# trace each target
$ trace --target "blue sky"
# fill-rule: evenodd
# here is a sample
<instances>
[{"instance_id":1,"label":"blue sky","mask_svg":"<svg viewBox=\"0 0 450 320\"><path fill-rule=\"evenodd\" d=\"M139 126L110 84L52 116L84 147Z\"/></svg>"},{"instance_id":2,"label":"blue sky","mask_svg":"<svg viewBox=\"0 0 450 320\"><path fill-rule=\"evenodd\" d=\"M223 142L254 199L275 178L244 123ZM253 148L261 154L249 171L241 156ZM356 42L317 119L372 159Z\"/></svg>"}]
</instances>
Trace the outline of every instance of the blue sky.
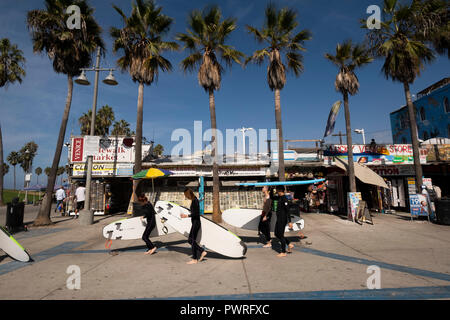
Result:
<instances>
[{"instance_id":1,"label":"blue sky","mask_svg":"<svg viewBox=\"0 0 450 320\"><path fill-rule=\"evenodd\" d=\"M277 0L278 7L289 6L297 10L300 24L299 29L310 29L314 38L306 43L307 50L304 54L305 71L298 79L290 75L281 96L284 135L285 139L321 139L323 135L331 105L342 97L333 89L337 69L323 57L326 52L334 53L337 43L349 39L359 42L364 39L364 31L359 28L359 18L368 17L366 10L369 5L382 3L376 0ZM34 141L40 146L33 165L44 168L51 165L67 92L67 81L65 76L54 73L49 59L44 55L33 54L31 39L26 26L26 11L43 7L43 0L0 0L0 38L7 37L23 51L27 60L26 67L27 76L21 85L15 84L0 90L0 121L2 126L5 158L11 151L20 149L27 141ZM173 73L161 74L158 82L144 89L144 136L163 145L169 152L176 143L171 141L171 132L178 128L185 128L193 132L194 120L203 121L204 131L210 126L208 96L198 84L196 74L184 74L179 67L179 63L187 53L182 51L165 55L174 65ZM216 94L216 108L218 127L222 130L239 128L243 126L258 129L271 129L275 127L274 110L274 95L267 86L266 75L266 66L249 65L244 69L236 65L223 76L222 87ZM350 98L352 128L365 128L367 141L374 137L379 142L391 142L389 113L406 104L402 84L386 80L381 73L382 61L378 60L356 72L360 81L360 94ZM178 32L185 32L188 13L194 9L202 9L206 4L217 3L225 16L233 16L238 19L238 28L228 42L247 55L260 47L244 28L246 24L258 27L262 25L266 1L260 0L195 1L175 0L158 0L164 13L174 18L175 22L168 37L172 37ZM125 119L135 129L138 85L132 82L128 74L116 70L115 75L120 85L116 87L110 87L101 83L99 88L98 107L107 104L114 108L116 119ZM108 52L101 63L102 67L115 67L115 61L120 57L112 53L109 26L122 27L121 21L111 4L119 5L128 16L131 9L131 0L90 0L91 5L96 8L95 17L104 30L103 35ZM75 85L71 112L66 135L66 142L71 133L79 134L78 118L92 107L93 86L86 87ZM414 93L449 75L450 63L446 57L438 57L432 64L427 66L411 88ZM342 109L336 123L335 132L346 131ZM12 187L12 167L5 179L6 188ZM17 181L23 181L22 169L17 168ZM59 165L65 165L67 152L65 148ZM362 142L361 135L354 134L354 143ZM338 142L338 138L327 138L328 143ZM90 72L88 76L92 84L94 77ZM41 175L40 182L46 182Z\"/></svg>"}]
</instances>

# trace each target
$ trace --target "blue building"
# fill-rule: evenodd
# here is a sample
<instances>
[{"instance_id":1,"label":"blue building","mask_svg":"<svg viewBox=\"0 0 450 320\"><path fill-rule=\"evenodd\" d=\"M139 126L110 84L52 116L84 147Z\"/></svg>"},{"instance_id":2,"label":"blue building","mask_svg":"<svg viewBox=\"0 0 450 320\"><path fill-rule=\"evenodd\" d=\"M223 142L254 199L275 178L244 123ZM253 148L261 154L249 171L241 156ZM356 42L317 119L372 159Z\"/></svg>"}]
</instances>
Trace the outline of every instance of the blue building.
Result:
<instances>
[{"instance_id":1,"label":"blue building","mask_svg":"<svg viewBox=\"0 0 450 320\"><path fill-rule=\"evenodd\" d=\"M425 141L429 139L437 137L446 138L450 138L450 78L445 78L440 81L423 90L417 94L417 98L414 102L419 139ZM394 144L408 144L412 143L411 138L411 133L409 125L409 117L406 105L390 114L391 127Z\"/></svg>"}]
</instances>

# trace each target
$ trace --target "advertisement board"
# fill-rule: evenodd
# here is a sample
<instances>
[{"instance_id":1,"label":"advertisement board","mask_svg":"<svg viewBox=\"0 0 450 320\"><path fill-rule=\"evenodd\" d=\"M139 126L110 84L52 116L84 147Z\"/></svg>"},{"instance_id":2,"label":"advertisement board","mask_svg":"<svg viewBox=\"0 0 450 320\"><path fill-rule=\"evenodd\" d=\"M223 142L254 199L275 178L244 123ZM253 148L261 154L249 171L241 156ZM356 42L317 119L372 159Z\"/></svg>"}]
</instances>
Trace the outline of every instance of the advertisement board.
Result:
<instances>
[{"instance_id":1,"label":"advertisement board","mask_svg":"<svg viewBox=\"0 0 450 320\"><path fill-rule=\"evenodd\" d=\"M125 164L103 163L93 163L92 176L101 177L115 176L116 177L131 177L133 174L133 164ZM83 162L79 164L73 164L73 177L82 177L86 175L86 166Z\"/></svg>"},{"instance_id":2,"label":"advertisement board","mask_svg":"<svg viewBox=\"0 0 450 320\"><path fill-rule=\"evenodd\" d=\"M399 165L414 164L412 145L406 144L400 145L353 145L353 153L354 161L362 164L371 165ZM333 157L341 158L347 160L348 156L347 145L332 145L327 147L324 153L324 161L329 164L334 164ZM422 164L426 164L427 158L427 149L423 147L420 151L420 161Z\"/></svg>"},{"instance_id":3,"label":"advertisement board","mask_svg":"<svg viewBox=\"0 0 450 320\"><path fill-rule=\"evenodd\" d=\"M413 194L411 195L410 196L410 210L411 214L413 217L422 216L428 216L429 214L429 208L427 204L427 199L425 195L421 194Z\"/></svg>"},{"instance_id":4,"label":"advertisement board","mask_svg":"<svg viewBox=\"0 0 450 320\"><path fill-rule=\"evenodd\" d=\"M362 199L361 193L359 192L348 192L347 195L348 217L349 221L351 218L351 220L355 221L359 203Z\"/></svg>"}]
</instances>

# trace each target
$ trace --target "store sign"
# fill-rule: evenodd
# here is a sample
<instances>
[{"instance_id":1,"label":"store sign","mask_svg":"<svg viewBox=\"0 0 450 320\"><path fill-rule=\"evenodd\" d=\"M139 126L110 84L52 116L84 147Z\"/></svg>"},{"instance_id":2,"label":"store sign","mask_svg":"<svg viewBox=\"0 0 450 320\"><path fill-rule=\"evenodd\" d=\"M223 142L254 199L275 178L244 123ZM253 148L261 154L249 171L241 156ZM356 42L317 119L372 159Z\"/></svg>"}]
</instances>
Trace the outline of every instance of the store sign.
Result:
<instances>
[{"instance_id":1,"label":"store sign","mask_svg":"<svg viewBox=\"0 0 450 320\"><path fill-rule=\"evenodd\" d=\"M86 163L88 154L93 156L93 161L97 163L109 163L113 162L120 163L134 163L135 155L134 147L126 147L123 143L124 138L119 138L111 137L108 139L100 139L100 137L91 137L87 136L85 137L76 137L72 138L72 150L70 160L71 163L81 162ZM142 145L142 155L145 156L149 150L150 146L148 145Z\"/></svg>"},{"instance_id":2,"label":"store sign","mask_svg":"<svg viewBox=\"0 0 450 320\"><path fill-rule=\"evenodd\" d=\"M377 145L373 146L367 145L353 145L353 153L354 161L360 163L370 165L403 164L414 164L412 145L407 144L403 145ZM333 145L328 147L324 152L324 161L333 164L333 157L336 157L344 159L348 158L347 145ZM427 149L423 147L420 151L420 161L422 164L426 164L427 158Z\"/></svg>"},{"instance_id":3,"label":"store sign","mask_svg":"<svg viewBox=\"0 0 450 320\"><path fill-rule=\"evenodd\" d=\"M133 175L133 164L116 164L111 163L107 164L101 163L93 163L92 174L94 176L102 176L129 177ZM73 164L73 177L82 177L86 175L86 164Z\"/></svg>"},{"instance_id":4,"label":"store sign","mask_svg":"<svg viewBox=\"0 0 450 320\"><path fill-rule=\"evenodd\" d=\"M428 152L427 155L427 161L430 162L437 162L441 161L448 162L450 161L450 145L446 144L444 145L427 145L426 148Z\"/></svg>"},{"instance_id":5,"label":"store sign","mask_svg":"<svg viewBox=\"0 0 450 320\"><path fill-rule=\"evenodd\" d=\"M219 168L219 177L228 177L249 176L265 176L266 172L265 168L250 169L244 168ZM163 168L170 171L173 173L170 177L191 177L204 176L208 176L212 175L212 169L196 168L187 168L183 169L177 168Z\"/></svg>"},{"instance_id":6,"label":"store sign","mask_svg":"<svg viewBox=\"0 0 450 320\"><path fill-rule=\"evenodd\" d=\"M379 175L382 176L410 176L415 174L414 169L414 167L409 165L397 166L387 166L371 165L370 168L371 169Z\"/></svg>"}]
</instances>

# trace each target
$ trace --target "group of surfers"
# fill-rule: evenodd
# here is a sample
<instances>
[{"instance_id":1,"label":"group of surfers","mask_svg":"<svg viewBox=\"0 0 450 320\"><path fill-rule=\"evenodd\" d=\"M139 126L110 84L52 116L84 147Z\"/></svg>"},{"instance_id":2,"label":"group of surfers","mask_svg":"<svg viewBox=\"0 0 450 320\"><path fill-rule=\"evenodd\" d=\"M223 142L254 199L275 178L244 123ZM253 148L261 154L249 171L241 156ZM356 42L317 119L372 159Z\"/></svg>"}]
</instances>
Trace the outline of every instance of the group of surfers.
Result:
<instances>
[{"instance_id":1,"label":"group of surfers","mask_svg":"<svg viewBox=\"0 0 450 320\"><path fill-rule=\"evenodd\" d=\"M286 257L287 253L291 253L294 246L284 235L286 224L292 227L289 214L288 207L289 202L285 194L285 190L283 186L277 186L276 191L278 196L276 208L274 211L274 202L272 190L268 186L264 186L262 191L264 195L264 200L263 207L258 228L259 233L263 235L265 239L265 243L263 247L268 248L272 248L272 240L270 234L270 224L272 216L272 212L276 211L276 223L274 232L275 236L279 241L281 245L281 251L276 257ZM190 211L190 215L181 214L181 218L191 218L192 226L189 234L188 241L192 249L192 259L186 264L195 264L202 261L208 253L197 243L197 235L201 229L200 210L199 201L191 189L186 188L184 192L186 199L191 200ZM138 196L138 201L142 208L143 215L141 219L146 219L147 223L142 238L148 249L145 254L150 255L154 254L157 249L149 238L152 231L156 226L156 213L154 208L143 193Z\"/></svg>"}]
</instances>

